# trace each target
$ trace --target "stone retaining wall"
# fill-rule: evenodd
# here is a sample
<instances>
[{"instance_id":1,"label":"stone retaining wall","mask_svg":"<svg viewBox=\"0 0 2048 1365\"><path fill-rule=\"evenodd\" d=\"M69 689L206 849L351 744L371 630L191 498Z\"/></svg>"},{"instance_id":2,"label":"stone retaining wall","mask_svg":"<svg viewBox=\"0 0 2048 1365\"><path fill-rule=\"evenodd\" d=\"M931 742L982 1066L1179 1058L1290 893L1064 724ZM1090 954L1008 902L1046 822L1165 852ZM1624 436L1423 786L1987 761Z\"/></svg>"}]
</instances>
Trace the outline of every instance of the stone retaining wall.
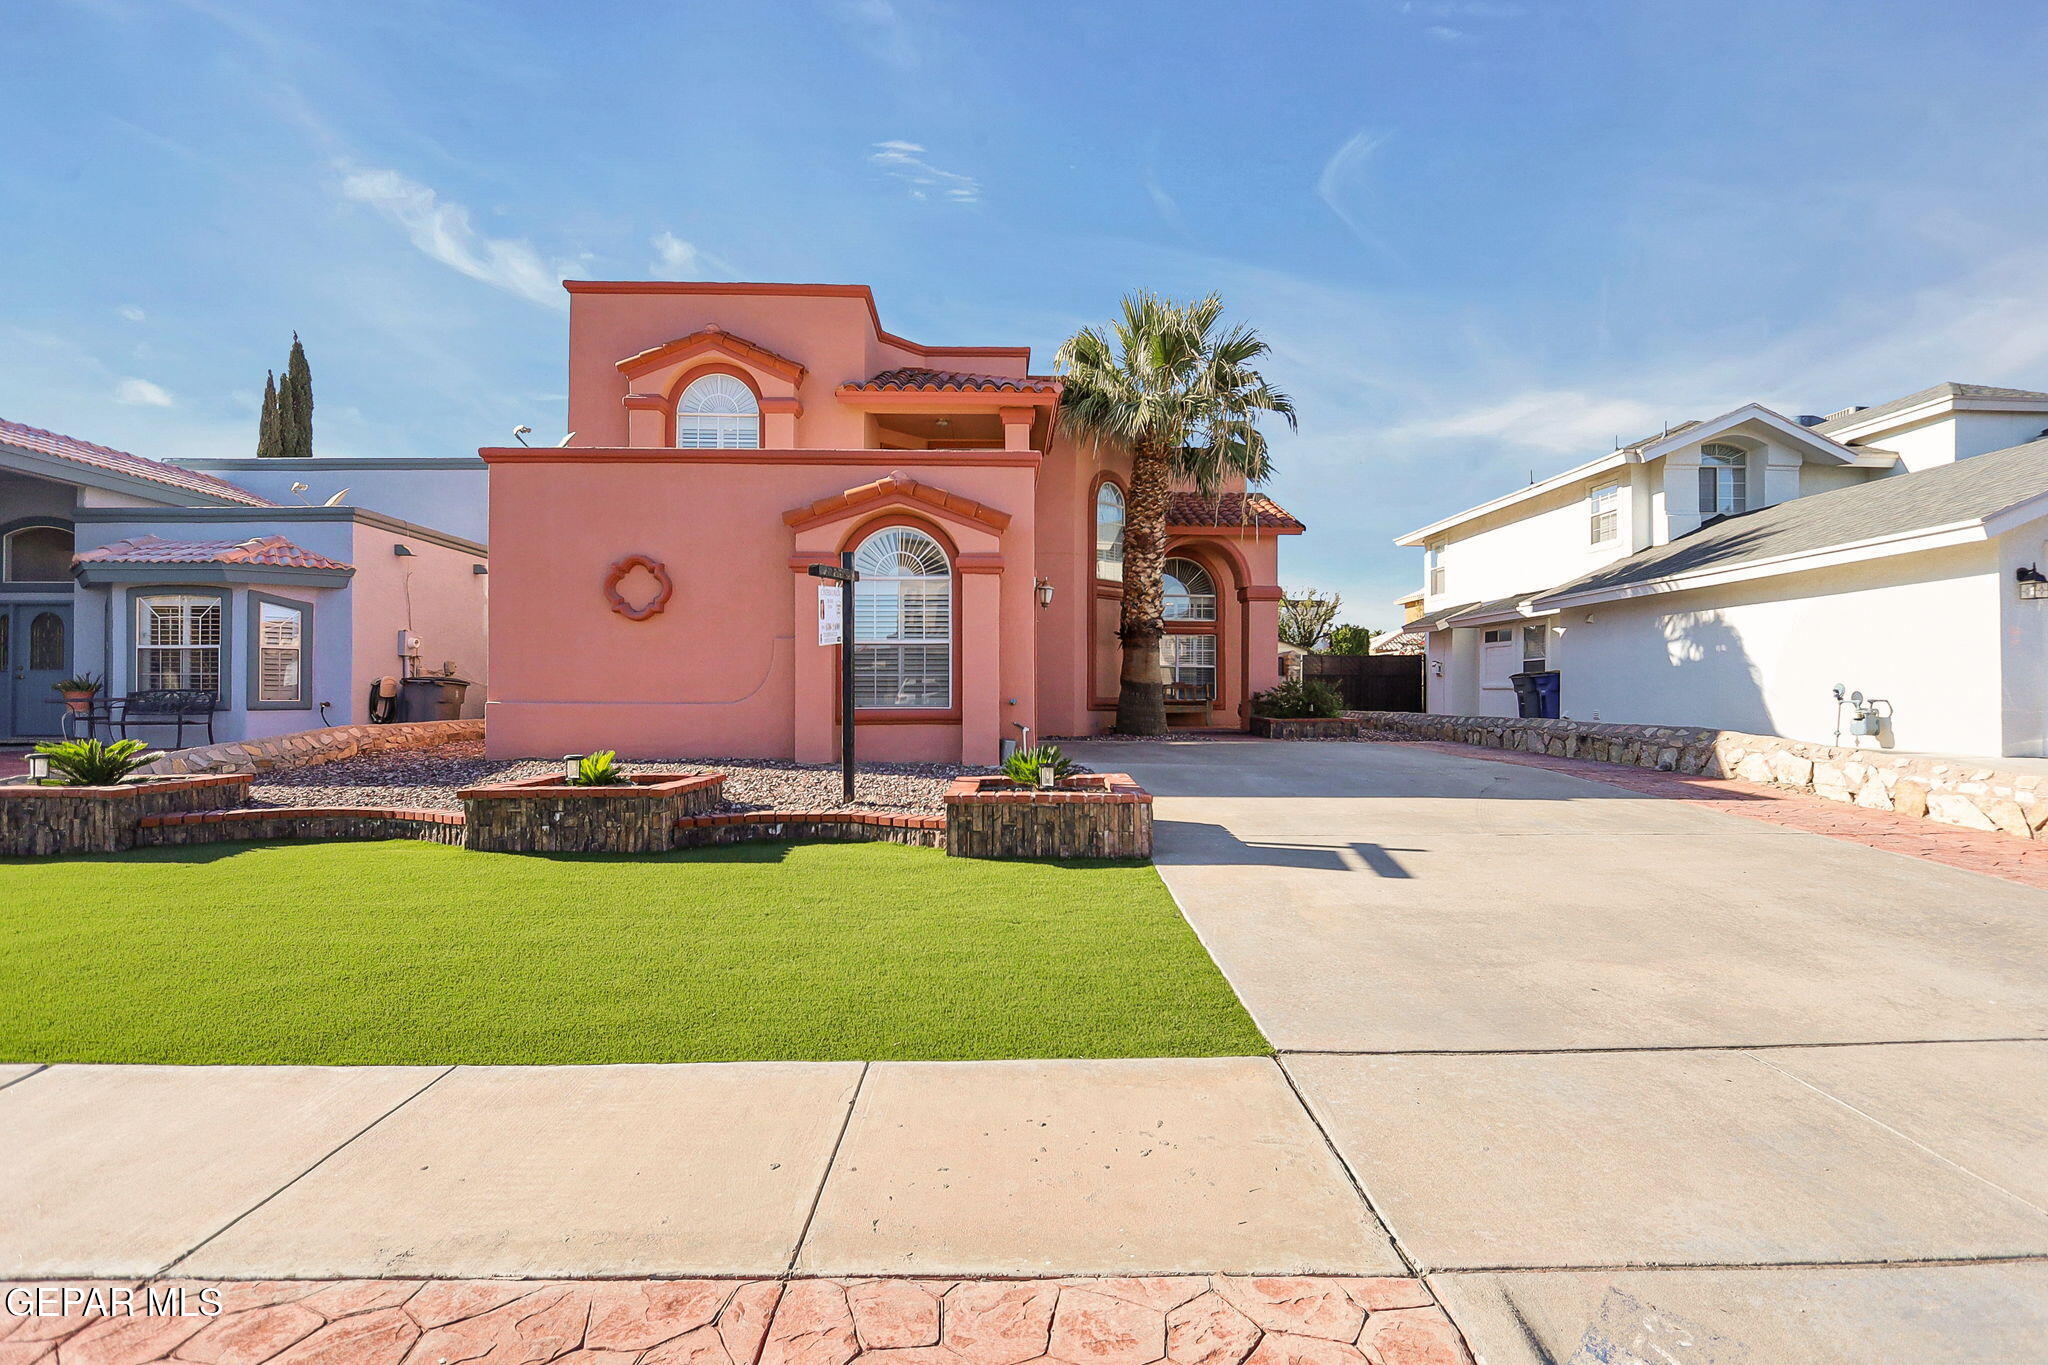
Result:
<instances>
[{"instance_id":1,"label":"stone retaining wall","mask_svg":"<svg viewBox=\"0 0 2048 1365\"><path fill-rule=\"evenodd\" d=\"M245 775L222 774L170 778L100 787L52 787L19 783L0 784L0 856L31 856L117 852L135 845L140 822L152 817L231 806L244 800L252 779Z\"/></svg>"},{"instance_id":2,"label":"stone retaining wall","mask_svg":"<svg viewBox=\"0 0 2048 1365\"><path fill-rule=\"evenodd\" d=\"M290 808L230 810L144 817L136 832L136 846L188 845L245 840L310 839L317 840L378 840L408 838L461 846L464 833L464 817L451 812L386 808L329 807L294 807Z\"/></svg>"},{"instance_id":3,"label":"stone retaining wall","mask_svg":"<svg viewBox=\"0 0 2048 1365\"><path fill-rule=\"evenodd\" d=\"M164 774L257 773L276 768L314 765L393 750L433 747L449 743L483 740L485 722L480 719L328 727L257 739L233 741L173 751L139 771Z\"/></svg>"},{"instance_id":4,"label":"stone retaining wall","mask_svg":"<svg viewBox=\"0 0 2048 1365\"><path fill-rule=\"evenodd\" d=\"M1372 727L1350 715L1333 718L1274 718L1254 715L1251 719L1251 733L1257 737L1287 740L1353 739Z\"/></svg>"},{"instance_id":5,"label":"stone retaining wall","mask_svg":"<svg viewBox=\"0 0 2048 1365\"><path fill-rule=\"evenodd\" d=\"M828 841L875 841L936 848L945 845L945 818L848 812L778 811L749 811L684 817L675 823L675 847L692 847L729 844L760 840Z\"/></svg>"},{"instance_id":6,"label":"stone retaining wall","mask_svg":"<svg viewBox=\"0 0 2048 1365\"><path fill-rule=\"evenodd\" d=\"M636 774L617 786L573 786L552 774L458 791L465 810L467 847L483 851L525 853L655 853L674 848L677 823L682 817L706 812L722 803L723 773L695 774Z\"/></svg>"},{"instance_id":7,"label":"stone retaining wall","mask_svg":"<svg viewBox=\"0 0 2048 1365\"><path fill-rule=\"evenodd\" d=\"M956 777L946 794L945 845L950 856L993 858L1151 858L1153 850L1153 798L1124 773L1070 776L1052 791L1020 786L998 776Z\"/></svg>"},{"instance_id":8,"label":"stone retaining wall","mask_svg":"<svg viewBox=\"0 0 2048 1365\"><path fill-rule=\"evenodd\" d=\"M1368 729L1412 739L1443 741L1585 759L1714 778L1732 778L1793 788L1828 799L1983 831L1997 830L2023 838L2048 838L2048 775L2000 769L1997 761L1891 754L1877 749L1853 749L1718 729L1386 712L1346 713Z\"/></svg>"}]
</instances>

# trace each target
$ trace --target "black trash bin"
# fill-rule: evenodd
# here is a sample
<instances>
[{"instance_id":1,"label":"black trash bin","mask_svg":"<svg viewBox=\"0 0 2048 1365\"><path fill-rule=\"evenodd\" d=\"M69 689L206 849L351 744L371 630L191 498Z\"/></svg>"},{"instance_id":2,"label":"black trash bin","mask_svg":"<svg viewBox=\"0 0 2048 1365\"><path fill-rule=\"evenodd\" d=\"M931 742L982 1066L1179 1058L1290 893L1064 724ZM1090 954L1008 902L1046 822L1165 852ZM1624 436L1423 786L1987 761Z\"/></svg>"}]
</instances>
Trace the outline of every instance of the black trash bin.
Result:
<instances>
[{"instance_id":1,"label":"black trash bin","mask_svg":"<svg viewBox=\"0 0 2048 1365\"><path fill-rule=\"evenodd\" d=\"M1519 718L1557 719L1560 714L1560 674L1555 671L1515 673L1511 678L1517 697Z\"/></svg>"},{"instance_id":2,"label":"black trash bin","mask_svg":"<svg viewBox=\"0 0 2048 1365\"><path fill-rule=\"evenodd\" d=\"M394 720L402 723L459 719L469 680L452 677L422 676L402 679Z\"/></svg>"}]
</instances>

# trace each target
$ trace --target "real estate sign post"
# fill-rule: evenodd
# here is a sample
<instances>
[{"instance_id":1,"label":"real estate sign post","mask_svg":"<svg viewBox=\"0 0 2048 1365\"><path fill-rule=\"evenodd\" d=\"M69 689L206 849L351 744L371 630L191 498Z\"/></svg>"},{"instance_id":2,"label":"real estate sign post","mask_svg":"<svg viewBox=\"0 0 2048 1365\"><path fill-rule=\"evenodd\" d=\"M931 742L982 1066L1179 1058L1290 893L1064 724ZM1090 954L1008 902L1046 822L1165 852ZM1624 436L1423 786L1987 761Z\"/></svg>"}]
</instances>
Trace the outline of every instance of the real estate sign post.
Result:
<instances>
[{"instance_id":1,"label":"real estate sign post","mask_svg":"<svg viewBox=\"0 0 2048 1365\"><path fill-rule=\"evenodd\" d=\"M838 645L840 670L840 721L842 788L843 800L851 805L854 799L855 769L855 710L854 661L851 645L854 634L854 585L860 577L853 567L854 553L848 550L840 555L840 566L811 564L807 572L826 581L819 585L819 645ZM838 608L836 621L830 621L830 608L834 604Z\"/></svg>"}]
</instances>

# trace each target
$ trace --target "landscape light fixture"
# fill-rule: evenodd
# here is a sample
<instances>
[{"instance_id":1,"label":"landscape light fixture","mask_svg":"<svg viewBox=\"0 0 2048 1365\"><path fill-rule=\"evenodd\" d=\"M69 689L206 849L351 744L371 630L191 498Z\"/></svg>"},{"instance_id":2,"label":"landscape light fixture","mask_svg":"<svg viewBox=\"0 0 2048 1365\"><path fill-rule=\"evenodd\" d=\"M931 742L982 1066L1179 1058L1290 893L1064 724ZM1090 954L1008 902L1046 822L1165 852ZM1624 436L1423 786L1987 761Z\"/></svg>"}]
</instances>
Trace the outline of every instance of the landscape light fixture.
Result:
<instances>
[{"instance_id":1,"label":"landscape light fixture","mask_svg":"<svg viewBox=\"0 0 2048 1365\"><path fill-rule=\"evenodd\" d=\"M580 771L581 764L585 756L581 754L570 754L563 757L564 776L569 779L573 779L577 777Z\"/></svg>"},{"instance_id":2,"label":"landscape light fixture","mask_svg":"<svg viewBox=\"0 0 2048 1365\"><path fill-rule=\"evenodd\" d=\"M50 769L48 755L32 752L26 756L26 775L31 783L40 784L48 778Z\"/></svg>"}]
</instances>

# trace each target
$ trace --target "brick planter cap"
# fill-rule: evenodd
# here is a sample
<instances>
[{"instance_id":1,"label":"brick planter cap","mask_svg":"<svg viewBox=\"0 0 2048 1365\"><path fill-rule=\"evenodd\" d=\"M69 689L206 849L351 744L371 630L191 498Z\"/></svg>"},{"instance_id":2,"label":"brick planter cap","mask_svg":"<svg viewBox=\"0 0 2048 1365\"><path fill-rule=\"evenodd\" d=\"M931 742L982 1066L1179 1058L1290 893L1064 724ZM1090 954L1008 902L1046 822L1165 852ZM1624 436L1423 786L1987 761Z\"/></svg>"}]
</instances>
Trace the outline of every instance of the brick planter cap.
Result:
<instances>
[{"instance_id":1,"label":"brick planter cap","mask_svg":"<svg viewBox=\"0 0 2048 1365\"><path fill-rule=\"evenodd\" d=\"M567 784L561 777L551 774L460 790L456 794L459 799L556 798L594 798L669 795L721 785L727 776L719 771L695 774L638 774L630 776L627 784L607 786L580 786Z\"/></svg>"}]
</instances>

